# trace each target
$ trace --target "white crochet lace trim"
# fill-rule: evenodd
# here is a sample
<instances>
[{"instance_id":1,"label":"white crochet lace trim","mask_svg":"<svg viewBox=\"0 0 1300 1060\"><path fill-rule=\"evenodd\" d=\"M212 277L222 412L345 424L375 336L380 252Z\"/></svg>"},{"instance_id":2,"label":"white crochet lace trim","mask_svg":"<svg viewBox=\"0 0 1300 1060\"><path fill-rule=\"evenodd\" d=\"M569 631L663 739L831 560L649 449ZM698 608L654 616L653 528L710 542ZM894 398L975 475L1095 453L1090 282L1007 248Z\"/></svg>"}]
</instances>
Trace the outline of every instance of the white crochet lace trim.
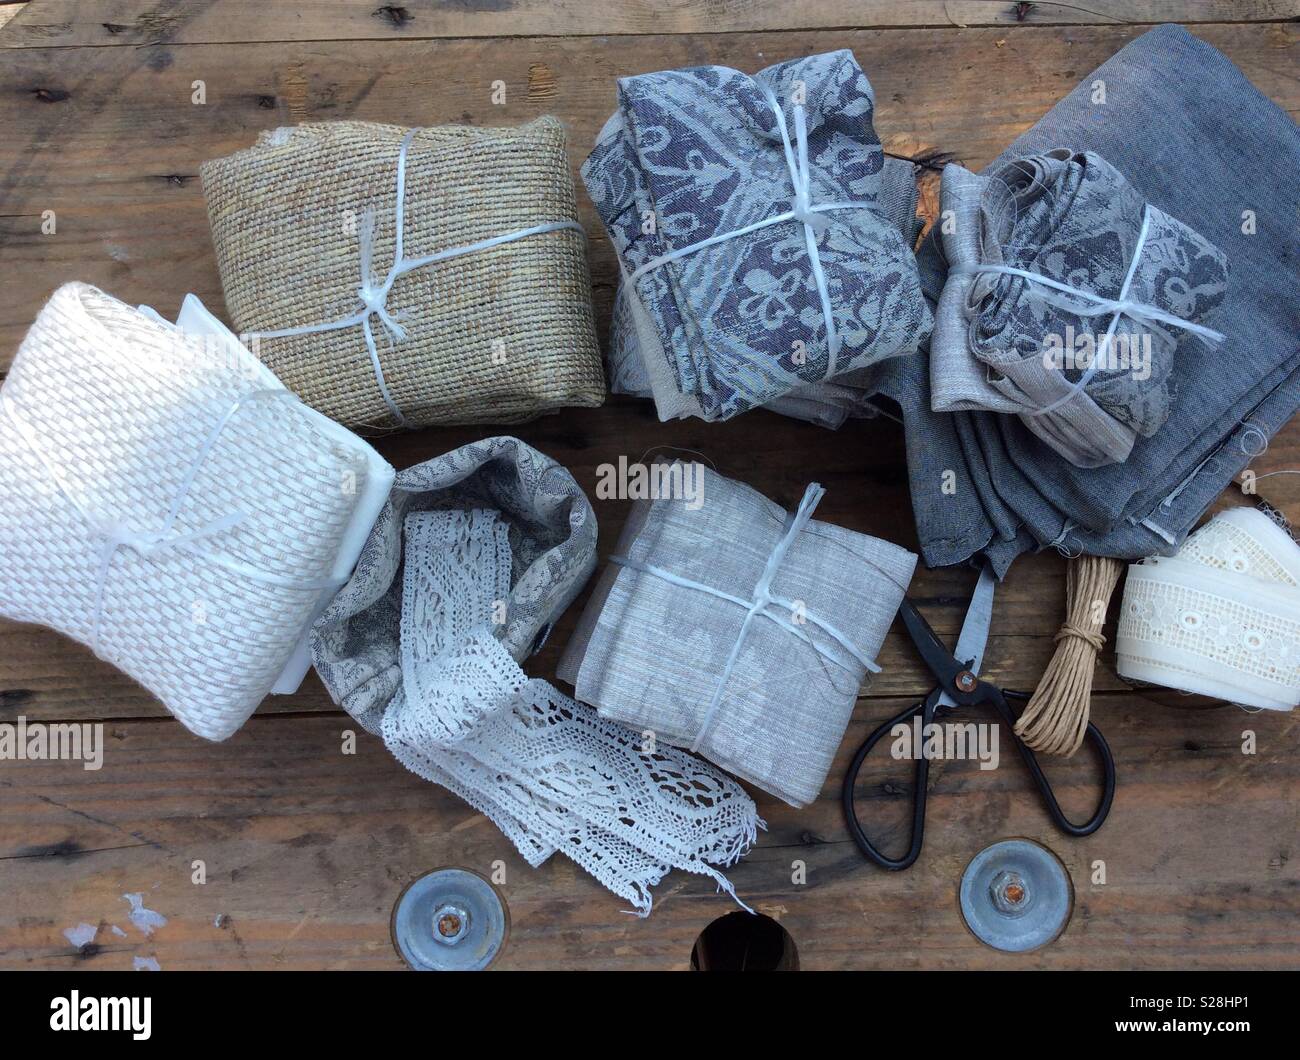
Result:
<instances>
[{"instance_id":1,"label":"white crochet lace trim","mask_svg":"<svg viewBox=\"0 0 1300 1060\"><path fill-rule=\"evenodd\" d=\"M673 867L704 875L735 896L718 867L732 864L748 851L761 824L752 801L739 785L702 761L669 746L642 753L639 735L565 696L544 681L529 680L492 631L495 608L509 594L511 573L508 528L492 511L428 511L411 514L405 522L405 564L401 629L403 687L385 711L381 731L387 747L413 772L449 788L492 819L533 866L556 850L565 853L645 917L651 909L651 889Z\"/></svg>"},{"instance_id":2,"label":"white crochet lace trim","mask_svg":"<svg viewBox=\"0 0 1300 1060\"><path fill-rule=\"evenodd\" d=\"M1288 710L1300 700L1300 548L1264 516L1249 509L1238 509L1217 517L1189 538L1175 558L1158 558L1130 567L1116 639L1117 669L1122 676L1227 699L1250 706Z\"/></svg>"}]
</instances>

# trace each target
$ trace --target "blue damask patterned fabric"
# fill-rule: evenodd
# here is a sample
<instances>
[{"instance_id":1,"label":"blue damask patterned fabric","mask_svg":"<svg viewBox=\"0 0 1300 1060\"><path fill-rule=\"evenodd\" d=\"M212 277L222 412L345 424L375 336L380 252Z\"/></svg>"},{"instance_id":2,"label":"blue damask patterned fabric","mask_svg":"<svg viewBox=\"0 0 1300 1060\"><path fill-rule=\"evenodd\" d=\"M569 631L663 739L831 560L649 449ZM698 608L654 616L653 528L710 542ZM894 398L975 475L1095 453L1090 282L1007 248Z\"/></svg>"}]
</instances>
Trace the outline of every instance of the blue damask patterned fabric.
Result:
<instances>
[{"instance_id":1,"label":"blue damask patterned fabric","mask_svg":"<svg viewBox=\"0 0 1300 1060\"><path fill-rule=\"evenodd\" d=\"M932 407L937 411L986 411L1018 414L1026 427L1073 465L1090 468L1127 459L1138 436L1151 437L1168 420L1178 379L1176 357L1181 343L1204 341L1176 325L1178 320L1200 325L1225 299L1229 265L1223 252L1191 228L1147 202L1117 170L1098 154L1059 149L1010 160L983 176L950 164L943 173L941 245L950 268L939 303L931 349ZM1107 312L1089 301L1021 275L978 270L1011 267L1098 297L1128 300L1170 314L1169 322Z\"/></svg>"},{"instance_id":2,"label":"blue damask patterned fabric","mask_svg":"<svg viewBox=\"0 0 1300 1060\"><path fill-rule=\"evenodd\" d=\"M911 249L885 215L881 197L882 148L872 126L873 89L850 52L840 51L782 63L752 76L725 67L704 67L636 76L619 80L619 104L583 168L583 179L618 253L625 280L637 276L621 294L632 311L617 313L612 343L637 345L662 419L690 415L722 420L810 384L918 350L933 327ZM815 212L817 254L825 274L837 342L833 351L802 221L794 218L710 245L638 274L637 270L676 250L764 221L794 208L796 190L778 107L797 161L798 108L804 111L811 204L854 203L854 208Z\"/></svg>"}]
</instances>

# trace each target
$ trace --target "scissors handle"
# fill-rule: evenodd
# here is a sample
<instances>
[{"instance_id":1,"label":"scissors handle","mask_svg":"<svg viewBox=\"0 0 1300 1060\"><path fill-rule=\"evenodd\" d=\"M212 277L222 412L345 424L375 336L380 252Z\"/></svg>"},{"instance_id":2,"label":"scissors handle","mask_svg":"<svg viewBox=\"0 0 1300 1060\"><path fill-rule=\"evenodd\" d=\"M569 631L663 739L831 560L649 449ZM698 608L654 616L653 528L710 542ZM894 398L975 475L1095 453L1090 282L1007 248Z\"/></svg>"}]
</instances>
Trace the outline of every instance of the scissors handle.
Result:
<instances>
[{"instance_id":1,"label":"scissors handle","mask_svg":"<svg viewBox=\"0 0 1300 1060\"><path fill-rule=\"evenodd\" d=\"M1085 823L1076 825L1067 818L1062 810L1034 752L1013 731L1019 716L1011 710L1008 697L1027 701L1030 697L1025 693L995 688L992 702L1010 732L1023 760L1037 787L1054 824L1065 834L1075 837L1085 837L1097 831L1105 821L1111 808L1116 788L1115 764L1109 745L1096 725L1089 721L1084 738L1093 744L1102 767L1103 779L1101 797L1094 813Z\"/></svg>"},{"instance_id":2,"label":"scissors handle","mask_svg":"<svg viewBox=\"0 0 1300 1060\"><path fill-rule=\"evenodd\" d=\"M866 757L883 736L900 724L908 724L920 712L923 726L930 724L936 716L940 690L936 689L925 700L910 707L877 728L857 750L846 773L842 789L842 802L846 823L851 836L863 855L883 869L900 871L911 867L919 857L923 845L928 786L929 760L923 755L916 756L911 829L908 849L901 858L890 858L873 844L861 826L856 809L856 782ZM1038 789L1049 815L1058 829L1071 837L1083 837L1095 833L1104 822L1111 808L1116 788L1114 759L1105 738L1094 724L1088 723L1085 737L1093 744L1102 765L1103 779L1101 798L1093 815L1084 824L1075 824L1066 817L1034 753L1013 731L1017 718L1006 697L1028 700L1028 694L996 689L984 700L992 703L1011 736Z\"/></svg>"},{"instance_id":3,"label":"scissors handle","mask_svg":"<svg viewBox=\"0 0 1300 1060\"><path fill-rule=\"evenodd\" d=\"M846 823L851 836L861 852L869 859L882 868L893 871L908 869L918 859L923 844L929 768L929 760L923 755L917 755L915 767L911 832L907 852L900 858L892 858L880 851L870 840L861 826L856 809L856 782L865 759L880 739L900 724L907 725L916 714L921 713L923 724L933 720L939 693L938 688L924 700L910 707L878 727L857 750L846 773L842 789L842 802Z\"/></svg>"}]
</instances>

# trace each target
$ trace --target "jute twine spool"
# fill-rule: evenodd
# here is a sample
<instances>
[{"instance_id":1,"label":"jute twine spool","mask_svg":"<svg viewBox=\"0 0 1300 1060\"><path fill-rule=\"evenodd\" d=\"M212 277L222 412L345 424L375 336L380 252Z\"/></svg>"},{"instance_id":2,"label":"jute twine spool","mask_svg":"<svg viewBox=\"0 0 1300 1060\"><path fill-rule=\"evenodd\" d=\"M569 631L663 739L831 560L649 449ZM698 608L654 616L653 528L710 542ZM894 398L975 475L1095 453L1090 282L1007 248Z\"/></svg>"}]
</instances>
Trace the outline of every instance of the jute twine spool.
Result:
<instances>
[{"instance_id":1,"label":"jute twine spool","mask_svg":"<svg viewBox=\"0 0 1300 1060\"><path fill-rule=\"evenodd\" d=\"M1076 751L1084 739L1088 722L1093 676L1097 654L1105 643L1102 633L1107 607L1125 565L1120 560L1084 555L1069 561L1067 572L1067 613L1065 622L1055 636L1056 650L1036 690L1015 727L1016 734L1033 750L1068 757Z\"/></svg>"}]
</instances>

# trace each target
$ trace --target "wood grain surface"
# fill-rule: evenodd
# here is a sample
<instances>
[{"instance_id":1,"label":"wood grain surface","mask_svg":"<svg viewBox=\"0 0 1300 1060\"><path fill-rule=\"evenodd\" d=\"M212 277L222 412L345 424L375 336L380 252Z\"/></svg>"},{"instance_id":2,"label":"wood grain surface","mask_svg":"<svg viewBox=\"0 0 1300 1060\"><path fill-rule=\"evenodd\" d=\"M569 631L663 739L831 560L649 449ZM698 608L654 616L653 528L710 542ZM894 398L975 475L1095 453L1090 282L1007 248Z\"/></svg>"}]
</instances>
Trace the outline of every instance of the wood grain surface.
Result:
<instances>
[{"instance_id":1,"label":"wood grain surface","mask_svg":"<svg viewBox=\"0 0 1300 1060\"><path fill-rule=\"evenodd\" d=\"M170 314L188 290L223 309L197 171L200 161L249 144L259 130L293 122L351 117L411 124L515 124L551 112L567 123L574 174L613 104L616 76L713 61L751 70L794 56L844 47L853 49L877 92L877 127L888 150L910 155L937 148L980 167L1099 64L1154 22L1177 19L1224 52L1291 115L1300 115L1296 0L1055 4L721 0L369 4L32 0L0 32L0 370L48 293L75 278ZM57 633L0 620L0 719L102 721L108 747L101 772L70 763L0 761L0 967L128 968L137 954L171 968L400 968L387 931L392 903L408 881L442 864L503 871L513 927L501 967L684 968L699 930L734 907L703 879L675 873L661 886L649 921L624 916L621 903L561 857L531 871L484 817L403 769L376 740L359 732L355 755L342 754L342 733L356 727L311 677L297 695L269 699L240 734L217 746L192 737L135 684ZM947 762L933 773L925 854L914 871L889 875L866 865L846 836L837 785L851 752L871 728L927 691L931 682L896 623L819 802L799 812L760 795L769 830L731 877L741 894L792 932L804 968L929 967L1300 967L1299 758L1297 720L1123 684L1107 647L1098 670L1094 715L1115 748L1121 784L1110 822L1093 838L1069 842L1055 833L1006 742L1002 769ZM662 446L689 449L788 506L814 476L829 489L818 516L916 548L900 430L888 420L857 422L834 434L758 410L724 424L658 423L649 404L616 397L600 410L573 410L514 430L568 467L593 499L597 465ZM961 924L955 890L963 865L987 843L1018 834L1046 842L1066 863L1077 891L1070 929L1048 949L1015 958L982 947ZM1064 561L1052 552L1019 560L998 595L985 674L1005 686L1032 688L1050 655L1064 608ZM949 569L919 572L911 592L940 634L954 639L975 574ZM900 844L911 773L895 762L863 774L862 813ZM492 432L450 427L385 438L378 448L400 468ZM607 322L615 261L584 196L598 318ZM1090 761L1048 764L1068 809L1083 817L1094 775ZM1251 466L1259 474L1300 471L1300 422L1293 422ZM1300 521L1300 474L1260 479L1259 493ZM626 502L595 501L603 560L626 515ZM578 601L529 671L549 677L582 602ZM127 892L169 918L152 936L130 925ZM73 948L62 931L84 921L98 927L94 944ZM507 84L505 106L490 103L496 80ZM41 234L45 211L55 211L56 234ZM1247 729L1255 734L1257 754L1241 753Z\"/></svg>"}]
</instances>

